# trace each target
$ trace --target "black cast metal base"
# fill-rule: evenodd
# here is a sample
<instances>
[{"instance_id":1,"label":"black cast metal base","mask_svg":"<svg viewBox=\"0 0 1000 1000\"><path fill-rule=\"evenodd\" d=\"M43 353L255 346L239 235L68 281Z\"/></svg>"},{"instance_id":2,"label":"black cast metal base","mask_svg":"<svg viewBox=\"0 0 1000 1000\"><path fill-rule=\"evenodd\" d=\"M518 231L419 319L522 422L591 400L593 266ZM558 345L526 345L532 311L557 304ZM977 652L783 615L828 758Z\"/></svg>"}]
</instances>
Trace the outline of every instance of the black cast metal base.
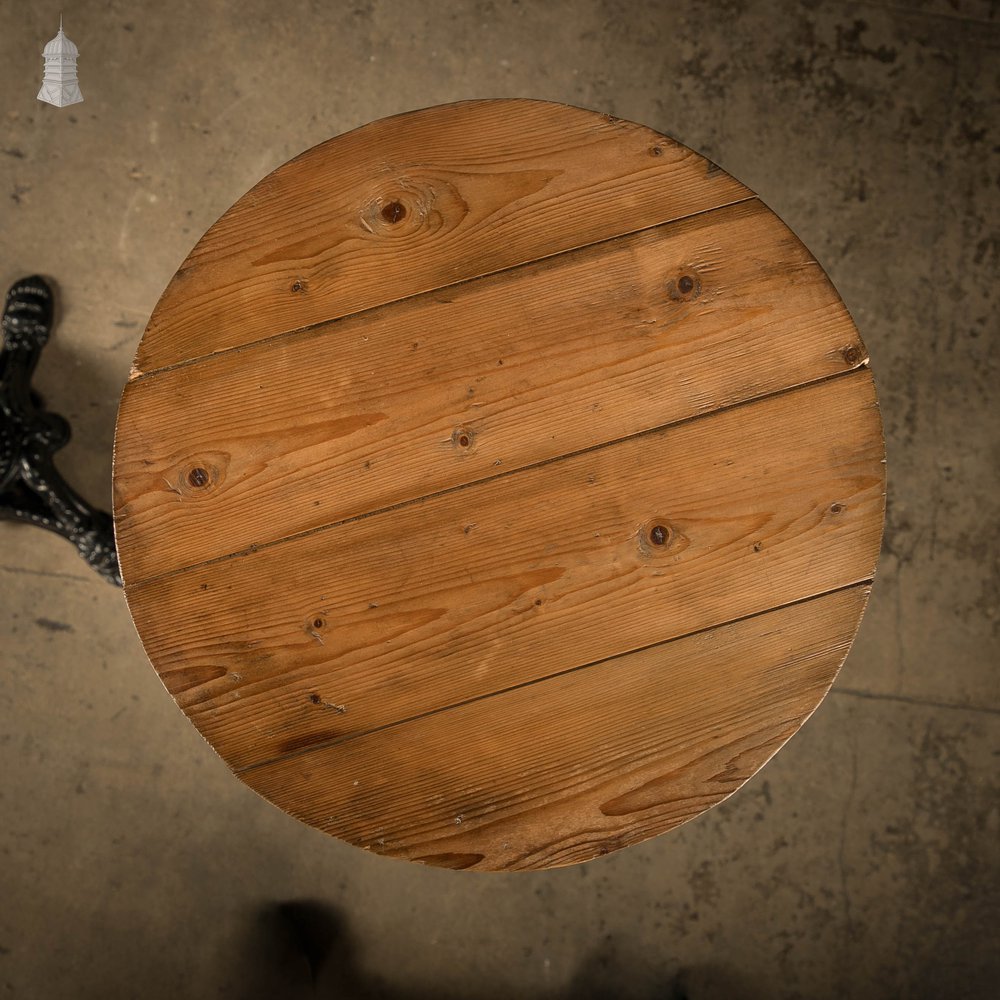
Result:
<instances>
[{"instance_id":1,"label":"black cast metal base","mask_svg":"<svg viewBox=\"0 0 1000 1000\"><path fill-rule=\"evenodd\" d=\"M52 290L43 279L35 275L16 282L7 293L2 319L3 342L0 351L0 518L17 519L58 533L74 544L83 558L108 581L121 587L111 516L87 503L67 484L53 464L53 454L70 440L70 424L59 414L46 412L39 396L31 389L31 379L42 350L51 333L54 315Z\"/></svg>"}]
</instances>

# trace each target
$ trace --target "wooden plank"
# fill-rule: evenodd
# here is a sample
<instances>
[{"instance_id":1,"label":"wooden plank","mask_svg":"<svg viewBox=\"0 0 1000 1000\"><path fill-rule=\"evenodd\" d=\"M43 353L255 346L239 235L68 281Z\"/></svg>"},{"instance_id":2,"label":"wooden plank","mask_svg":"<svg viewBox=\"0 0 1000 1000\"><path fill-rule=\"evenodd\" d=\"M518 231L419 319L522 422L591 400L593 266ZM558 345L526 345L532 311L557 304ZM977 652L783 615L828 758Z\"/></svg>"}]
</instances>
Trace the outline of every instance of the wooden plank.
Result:
<instances>
[{"instance_id":1,"label":"wooden plank","mask_svg":"<svg viewBox=\"0 0 1000 1000\"><path fill-rule=\"evenodd\" d=\"M270 763L240 775L253 789L305 822L378 853L446 867L503 870L547 868L582 861L641 841L690 819L735 791L794 733L823 697L848 651L869 590L863 585L667 643L318 750Z\"/></svg>"},{"instance_id":2,"label":"wooden plank","mask_svg":"<svg viewBox=\"0 0 1000 1000\"><path fill-rule=\"evenodd\" d=\"M877 557L884 497L883 447L871 375L864 370L557 461L127 589L130 608L151 660L179 704L233 768L245 767L657 642L869 579Z\"/></svg>"},{"instance_id":3,"label":"wooden plank","mask_svg":"<svg viewBox=\"0 0 1000 1000\"><path fill-rule=\"evenodd\" d=\"M776 216L754 200L405 302L132 382L122 398L115 464L115 504L121 565L129 583L579 450L833 374L864 363L866 352L842 303L819 266ZM194 469L206 469L207 482L191 486ZM687 293L677 287L684 276L694 283Z\"/></svg>"},{"instance_id":4,"label":"wooden plank","mask_svg":"<svg viewBox=\"0 0 1000 1000\"><path fill-rule=\"evenodd\" d=\"M160 298L135 357L134 376L522 263L747 198L751 192L702 157L645 127L563 105L523 100L495 100L446 105L379 121L321 144L277 169L242 197L201 239Z\"/></svg>"}]
</instances>

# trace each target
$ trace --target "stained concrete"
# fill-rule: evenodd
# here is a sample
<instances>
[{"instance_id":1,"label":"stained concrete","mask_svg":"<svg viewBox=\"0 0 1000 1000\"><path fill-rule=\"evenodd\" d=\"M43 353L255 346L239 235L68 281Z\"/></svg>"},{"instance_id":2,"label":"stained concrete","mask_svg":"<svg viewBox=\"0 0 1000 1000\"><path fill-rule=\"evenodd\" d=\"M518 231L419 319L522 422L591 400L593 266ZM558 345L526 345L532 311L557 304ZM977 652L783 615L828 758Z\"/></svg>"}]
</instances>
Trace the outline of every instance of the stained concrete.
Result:
<instances>
[{"instance_id":1,"label":"stained concrete","mask_svg":"<svg viewBox=\"0 0 1000 1000\"><path fill-rule=\"evenodd\" d=\"M301 149L373 118L464 97L528 95L578 104L650 124L707 154L760 193L816 253L847 302L870 349L886 422L891 490L885 547L869 614L835 689L801 733L735 797L677 832L582 867L535 875L490 876L434 871L366 855L296 823L238 783L175 709L146 663L119 592L94 578L64 541L20 526L0 525L0 901L0 987L10 997L577 997L654 998L993 997L998 995L998 621L997 265L1000 31L995 0L895 0L891 2L447 2L83 2L64 5L67 31L79 46L83 104L60 110L37 103L42 45L54 32L60 4L0 1L0 280L40 271L58 281L62 321L38 371L39 386L76 428L59 464L86 495L107 505L116 400L145 321L168 279L202 231L255 181Z\"/></svg>"}]
</instances>

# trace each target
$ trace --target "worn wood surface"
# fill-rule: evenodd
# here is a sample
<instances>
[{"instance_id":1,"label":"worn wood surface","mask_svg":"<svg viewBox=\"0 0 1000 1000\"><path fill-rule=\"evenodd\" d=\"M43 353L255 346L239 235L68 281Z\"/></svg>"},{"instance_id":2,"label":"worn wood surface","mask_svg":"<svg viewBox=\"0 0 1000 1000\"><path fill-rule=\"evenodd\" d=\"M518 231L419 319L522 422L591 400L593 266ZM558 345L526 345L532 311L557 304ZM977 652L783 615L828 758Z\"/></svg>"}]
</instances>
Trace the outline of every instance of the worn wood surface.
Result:
<instances>
[{"instance_id":1,"label":"worn wood surface","mask_svg":"<svg viewBox=\"0 0 1000 1000\"><path fill-rule=\"evenodd\" d=\"M875 570L885 497L881 426L865 349L834 288L796 237L738 183L691 152L641 127L542 102L497 101L448 106L377 123L311 150L264 180L205 235L161 300L145 334L119 415L115 465L115 521L129 607L154 667L185 713L243 780L294 815L365 848L448 867L525 869L580 861L664 831L728 795L772 754L820 702L851 642Z\"/></svg>"},{"instance_id":2,"label":"worn wood surface","mask_svg":"<svg viewBox=\"0 0 1000 1000\"><path fill-rule=\"evenodd\" d=\"M829 280L787 228L755 200L404 302L131 382L123 395L121 418L130 429L117 450L118 541L136 553L129 566L132 582L389 506L569 453L853 368L865 360L852 323ZM207 470L208 482L193 487L188 476L194 468ZM685 275L695 284L685 293L676 284Z\"/></svg>"},{"instance_id":3,"label":"worn wood surface","mask_svg":"<svg viewBox=\"0 0 1000 1000\"><path fill-rule=\"evenodd\" d=\"M769 759L825 694L849 646L869 588L859 586L615 658L437 714L394 725L359 738L255 768L242 776L253 788L307 822L376 852L451 868L493 867L514 870L562 865L609 852L674 827L728 796Z\"/></svg>"},{"instance_id":4,"label":"worn wood surface","mask_svg":"<svg viewBox=\"0 0 1000 1000\"><path fill-rule=\"evenodd\" d=\"M870 373L863 371L500 478L322 530L237 558L205 565L130 588L129 603L164 683L202 732L237 769L531 681L602 658L872 578L878 548L882 494L881 448ZM660 524L670 533L663 545L651 544L650 532Z\"/></svg>"},{"instance_id":5,"label":"worn wood surface","mask_svg":"<svg viewBox=\"0 0 1000 1000\"><path fill-rule=\"evenodd\" d=\"M750 197L752 193L727 174L674 141L643 126L572 107L525 100L460 102L384 119L312 148L267 176L232 207L203 237L167 287L136 355L135 375L338 317Z\"/></svg>"}]
</instances>

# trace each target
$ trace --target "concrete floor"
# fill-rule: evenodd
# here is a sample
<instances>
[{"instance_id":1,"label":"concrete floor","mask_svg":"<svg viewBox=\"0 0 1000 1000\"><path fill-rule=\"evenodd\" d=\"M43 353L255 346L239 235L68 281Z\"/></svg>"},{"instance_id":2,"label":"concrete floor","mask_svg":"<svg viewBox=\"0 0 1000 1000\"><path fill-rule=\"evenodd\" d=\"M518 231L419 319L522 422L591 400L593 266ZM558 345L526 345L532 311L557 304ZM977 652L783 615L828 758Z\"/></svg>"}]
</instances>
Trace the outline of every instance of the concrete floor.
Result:
<instances>
[{"instance_id":1,"label":"concrete floor","mask_svg":"<svg viewBox=\"0 0 1000 1000\"><path fill-rule=\"evenodd\" d=\"M537 875L485 876L424 869L367 855L296 823L237 782L175 708L146 662L119 592L97 580L64 541L18 525L0 524L0 986L12 997L296 997L319 996L704 998L994 997L1000 994L997 754L1000 749L997 372L1000 7L994 0L888 0L868 3L608 0L269 2L64 2L67 32L79 46L83 105L59 110L37 103L42 45L55 31L60 3L0 0L0 280L40 271L59 282L62 321L38 371L38 385L76 429L59 465L87 496L109 506L112 431L119 393L145 322L163 287L199 235L253 182L302 149L373 118L462 97L524 95L570 102L649 124L704 152L760 193L818 256L846 300L870 349L888 433L890 498L885 547L873 600L854 650L832 693L801 734L735 797L677 832L584 866Z\"/></svg>"}]
</instances>

